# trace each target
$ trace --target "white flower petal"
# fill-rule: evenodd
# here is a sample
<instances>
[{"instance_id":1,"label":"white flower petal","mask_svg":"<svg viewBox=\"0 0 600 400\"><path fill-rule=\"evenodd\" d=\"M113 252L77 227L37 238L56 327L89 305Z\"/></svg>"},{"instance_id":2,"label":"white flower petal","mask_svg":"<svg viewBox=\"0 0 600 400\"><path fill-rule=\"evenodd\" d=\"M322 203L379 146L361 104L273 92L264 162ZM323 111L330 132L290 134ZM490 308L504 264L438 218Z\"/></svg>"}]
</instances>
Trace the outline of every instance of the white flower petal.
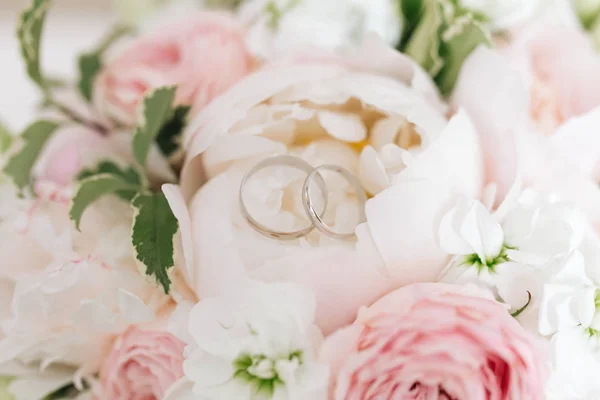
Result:
<instances>
[{"instance_id":1,"label":"white flower petal","mask_svg":"<svg viewBox=\"0 0 600 400\"><path fill-rule=\"evenodd\" d=\"M139 324L152 321L155 317L154 313L151 308L146 305L138 296L120 287L117 292L117 300L120 311L125 321L131 324Z\"/></svg>"},{"instance_id":2,"label":"white flower petal","mask_svg":"<svg viewBox=\"0 0 600 400\"><path fill-rule=\"evenodd\" d=\"M352 113L348 113L325 111L319 111L317 115L321 124L331 136L345 142L355 143L363 141L367 138L367 131L359 115Z\"/></svg>"},{"instance_id":3,"label":"white flower petal","mask_svg":"<svg viewBox=\"0 0 600 400\"><path fill-rule=\"evenodd\" d=\"M504 234L502 228L498 222L497 223L489 212L479 201L473 202L465 218L460 227L460 233L463 239L467 242L482 261L492 260L499 255L504 243Z\"/></svg>"},{"instance_id":4,"label":"white flower petal","mask_svg":"<svg viewBox=\"0 0 600 400\"><path fill-rule=\"evenodd\" d=\"M366 146L360 155L358 167L358 178L366 191L372 194L376 194L389 187L391 184L384 166L374 148L370 146Z\"/></svg>"}]
</instances>

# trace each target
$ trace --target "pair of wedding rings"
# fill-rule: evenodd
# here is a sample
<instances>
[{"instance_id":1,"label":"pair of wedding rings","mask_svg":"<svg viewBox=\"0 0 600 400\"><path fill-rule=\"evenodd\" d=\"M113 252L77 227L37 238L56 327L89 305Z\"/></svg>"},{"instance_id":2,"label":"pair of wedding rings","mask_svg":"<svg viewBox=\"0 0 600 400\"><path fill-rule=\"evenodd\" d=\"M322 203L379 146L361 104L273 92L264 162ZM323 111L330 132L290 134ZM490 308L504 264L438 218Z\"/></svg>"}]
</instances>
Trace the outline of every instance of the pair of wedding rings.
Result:
<instances>
[{"instance_id":1,"label":"pair of wedding rings","mask_svg":"<svg viewBox=\"0 0 600 400\"><path fill-rule=\"evenodd\" d=\"M337 232L324 222L323 217L327 209L328 197L328 190L321 172L326 170L338 173L354 187L359 209L359 223L366 221L364 206L367 200L367 196L357 178L349 171L342 167L334 165L322 165L315 168L300 158L288 155L280 155L263 160L250 169L245 175L240 185L239 196L240 208L243 216L252 228L261 234L267 237L282 240L294 240L305 236L312 232L315 228L327 236L342 240L354 237L354 232ZM307 225L293 231L277 231L257 221L249 212L244 201L244 190L248 182L255 174L264 169L276 166L291 167L306 172L307 176L302 187L302 204L309 220ZM317 185L324 199L324 205L322 211L317 211L310 189L313 182Z\"/></svg>"}]
</instances>

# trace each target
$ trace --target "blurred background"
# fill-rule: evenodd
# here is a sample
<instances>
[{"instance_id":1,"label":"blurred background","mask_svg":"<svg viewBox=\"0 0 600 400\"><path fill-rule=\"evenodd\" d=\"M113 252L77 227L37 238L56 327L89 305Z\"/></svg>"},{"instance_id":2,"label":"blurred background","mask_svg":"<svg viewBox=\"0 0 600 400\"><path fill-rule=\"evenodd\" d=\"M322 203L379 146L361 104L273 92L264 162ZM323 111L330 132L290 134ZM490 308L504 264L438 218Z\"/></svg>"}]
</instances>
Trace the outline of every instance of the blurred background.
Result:
<instances>
[{"instance_id":1,"label":"blurred background","mask_svg":"<svg viewBox=\"0 0 600 400\"><path fill-rule=\"evenodd\" d=\"M54 0L48 16L42 48L43 52L42 64L48 76L74 76L76 72L76 54L92 48L116 20L111 11L111 0ZM16 40L16 22L22 11L32 0L0 0L0 119L13 130L21 130L32 120L39 98L37 89L31 84L26 76Z\"/></svg>"}]
</instances>

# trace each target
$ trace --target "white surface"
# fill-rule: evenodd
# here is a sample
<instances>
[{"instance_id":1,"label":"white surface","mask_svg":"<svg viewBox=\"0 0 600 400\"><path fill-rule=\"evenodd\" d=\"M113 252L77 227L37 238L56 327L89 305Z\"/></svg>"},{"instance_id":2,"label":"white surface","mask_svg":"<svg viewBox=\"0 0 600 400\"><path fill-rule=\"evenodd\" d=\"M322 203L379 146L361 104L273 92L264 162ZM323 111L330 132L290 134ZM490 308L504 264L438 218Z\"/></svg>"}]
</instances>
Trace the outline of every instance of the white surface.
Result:
<instances>
[{"instance_id":1,"label":"white surface","mask_svg":"<svg viewBox=\"0 0 600 400\"><path fill-rule=\"evenodd\" d=\"M44 38L42 63L45 71L49 76L64 77L75 81L77 75L76 68L76 57L78 53L94 47L98 41L110 28L114 20L110 13L103 11L84 11L72 12L51 10L48 17ZM15 33L18 14L17 10L0 10L0 120L4 121L9 127L16 131L20 130L35 118L35 111L40 99L38 89L28 80L20 55Z\"/></svg>"}]
</instances>

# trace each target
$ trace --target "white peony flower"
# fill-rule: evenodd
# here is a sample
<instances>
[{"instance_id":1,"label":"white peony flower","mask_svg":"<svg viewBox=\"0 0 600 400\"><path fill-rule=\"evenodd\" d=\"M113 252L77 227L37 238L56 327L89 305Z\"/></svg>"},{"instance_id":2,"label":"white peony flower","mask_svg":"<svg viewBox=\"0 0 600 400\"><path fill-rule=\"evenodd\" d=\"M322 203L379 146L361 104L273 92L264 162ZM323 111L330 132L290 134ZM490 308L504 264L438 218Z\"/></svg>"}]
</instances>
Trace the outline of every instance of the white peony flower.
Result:
<instances>
[{"instance_id":1,"label":"white peony flower","mask_svg":"<svg viewBox=\"0 0 600 400\"><path fill-rule=\"evenodd\" d=\"M538 11L544 0L460 0L461 5L467 8L481 13L489 18L493 28L500 30L507 29L518 26L533 17Z\"/></svg>"},{"instance_id":2,"label":"white peony flower","mask_svg":"<svg viewBox=\"0 0 600 400\"><path fill-rule=\"evenodd\" d=\"M283 400L326 399L329 367L318 363L315 359L322 337L313 322L315 309L314 295L297 285L253 283L249 286L222 296L205 299L186 312L177 312L172 322L173 332L187 343L184 365L185 377L171 389L166 398L173 400L192 398L217 400L240 399L279 399Z\"/></svg>"},{"instance_id":3,"label":"white peony flower","mask_svg":"<svg viewBox=\"0 0 600 400\"><path fill-rule=\"evenodd\" d=\"M271 65L249 76L213 102L188 124L183 142L188 156L181 175L181 194L175 187L167 186L165 192L179 221L190 286L200 298L221 294L228 286L250 279L272 282L297 282L313 289L317 299L316 323L326 334L353 321L360 306L372 302L395 287L435 279L445 264L446 254L438 248L435 226L440 214L457 195L479 196L482 180L482 159L477 135L467 114L459 110L448 122L429 79L413 62L372 37L361 50L344 58L330 54L326 57ZM239 203L240 182L247 171L263 159L280 154L295 155L313 165L334 164L345 168L355 175L371 196L365 205L366 222L357 226L359 216L354 188L343 178L333 173L324 173L329 197L324 221L338 232L356 232L356 239L336 240L316 230L299 240L281 241L262 236L251 227L241 213ZM274 229L289 231L307 225L307 217L301 202L301 190L306 174L287 167L264 168L248 181L244 193L244 202L254 218Z\"/></svg>"},{"instance_id":4,"label":"white peony flower","mask_svg":"<svg viewBox=\"0 0 600 400\"><path fill-rule=\"evenodd\" d=\"M371 31L379 35L386 42L394 46L400 40L402 21L396 1L390 0L250 0L243 3L240 12L241 19L249 25L248 44L251 50L260 56L267 58L277 53L302 45L332 48L359 44L367 33Z\"/></svg>"},{"instance_id":5,"label":"white peony flower","mask_svg":"<svg viewBox=\"0 0 600 400\"><path fill-rule=\"evenodd\" d=\"M128 204L118 199L108 197L92 205L82 219L82 232L77 231L68 216L71 189L60 188L49 182L36 182L37 198L22 200L0 220L0 256L4 262L0 266L0 283L3 289L3 309L0 313L0 363L15 361L30 367L45 368L55 363L72 368L71 377L76 369L76 381L96 372L113 338L131 324L151 321L171 300L138 271L129 238L132 212Z\"/></svg>"}]
</instances>

